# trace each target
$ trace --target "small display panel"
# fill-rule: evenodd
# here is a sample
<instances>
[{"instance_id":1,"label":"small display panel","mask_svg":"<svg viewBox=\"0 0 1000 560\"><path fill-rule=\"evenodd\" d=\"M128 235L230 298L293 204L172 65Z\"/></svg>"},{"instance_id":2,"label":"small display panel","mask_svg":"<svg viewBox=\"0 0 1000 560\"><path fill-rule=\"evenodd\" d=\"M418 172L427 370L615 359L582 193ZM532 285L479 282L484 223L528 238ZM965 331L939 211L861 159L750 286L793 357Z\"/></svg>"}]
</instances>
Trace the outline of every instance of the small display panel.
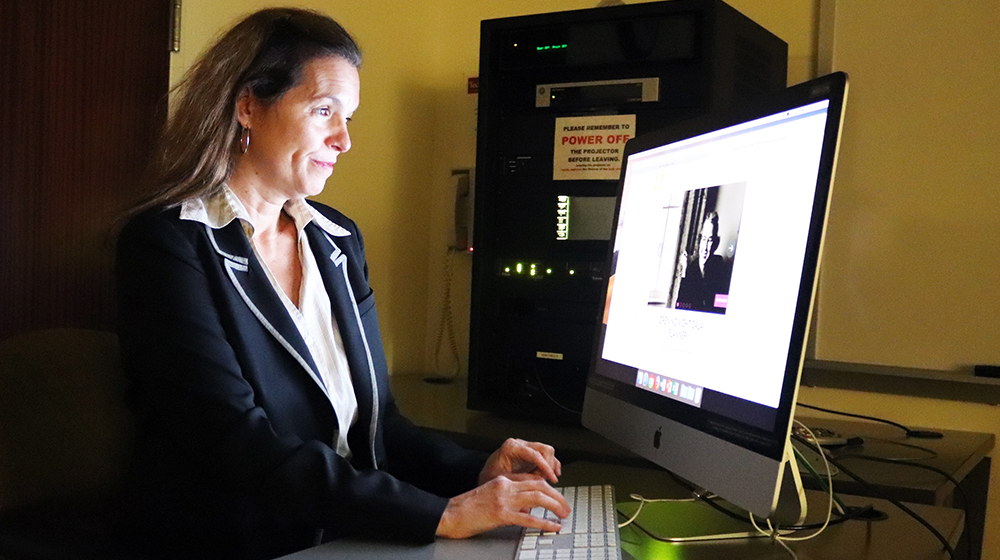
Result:
<instances>
[{"instance_id":1,"label":"small display panel","mask_svg":"<svg viewBox=\"0 0 1000 560\"><path fill-rule=\"evenodd\" d=\"M606 241L610 239L614 217L616 197L587 197L563 195L558 195L556 202L556 219L555 238L559 241L601 240Z\"/></svg>"},{"instance_id":2,"label":"small display panel","mask_svg":"<svg viewBox=\"0 0 1000 560\"><path fill-rule=\"evenodd\" d=\"M590 66L598 64L617 64L639 61L650 63L683 60L694 58L698 44L699 21L694 14L674 14L669 16L619 19L611 18L598 22L555 25L548 27L511 30L502 41L502 68L541 68L553 66Z\"/></svg>"}]
</instances>

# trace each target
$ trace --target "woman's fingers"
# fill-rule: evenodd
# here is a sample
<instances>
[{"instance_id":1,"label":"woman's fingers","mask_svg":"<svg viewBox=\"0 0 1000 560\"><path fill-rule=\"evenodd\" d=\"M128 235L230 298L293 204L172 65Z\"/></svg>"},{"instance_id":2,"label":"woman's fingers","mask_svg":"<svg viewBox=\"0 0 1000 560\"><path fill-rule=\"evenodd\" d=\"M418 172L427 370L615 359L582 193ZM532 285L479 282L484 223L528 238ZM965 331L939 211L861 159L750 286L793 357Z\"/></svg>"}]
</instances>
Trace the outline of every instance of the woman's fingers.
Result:
<instances>
[{"instance_id":1,"label":"woman's fingers","mask_svg":"<svg viewBox=\"0 0 1000 560\"><path fill-rule=\"evenodd\" d=\"M559 523L530 515L530 509L541 507L551 511L561 518L567 517L570 513L569 505L560 493L540 479L515 481L502 476L493 479L476 489L451 499L440 521L437 534L444 537L461 538L473 535L506 525L517 525L549 531L557 531L562 528Z\"/></svg>"},{"instance_id":2,"label":"woman's fingers","mask_svg":"<svg viewBox=\"0 0 1000 560\"><path fill-rule=\"evenodd\" d=\"M520 439L510 438L495 452L491 456L484 467L480 477L481 484L495 477L537 472L540 476L555 484L561 474L561 463L555 456L555 451L553 447L539 442L528 442Z\"/></svg>"}]
</instances>

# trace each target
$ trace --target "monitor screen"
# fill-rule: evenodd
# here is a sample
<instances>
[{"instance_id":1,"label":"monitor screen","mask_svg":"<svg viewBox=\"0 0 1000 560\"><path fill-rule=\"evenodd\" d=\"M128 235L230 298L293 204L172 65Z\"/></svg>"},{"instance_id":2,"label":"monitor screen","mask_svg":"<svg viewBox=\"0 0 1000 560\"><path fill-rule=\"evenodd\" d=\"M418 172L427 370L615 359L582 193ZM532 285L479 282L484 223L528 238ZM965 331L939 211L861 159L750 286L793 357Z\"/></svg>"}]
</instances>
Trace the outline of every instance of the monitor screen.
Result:
<instances>
[{"instance_id":1,"label":"monitor screen","mask_svg":"<svg viewBox=\"0 0 1000 560\"><path fill-rule=\"evenodd\" d=\"M605 309L588 380L582 424L737 505L765 518L773 512L782 478L815 286L847 82L840 72L759 99L733 117L712 116L632 139L628 144L616 208Z\"/></svg>"}]
</instances>

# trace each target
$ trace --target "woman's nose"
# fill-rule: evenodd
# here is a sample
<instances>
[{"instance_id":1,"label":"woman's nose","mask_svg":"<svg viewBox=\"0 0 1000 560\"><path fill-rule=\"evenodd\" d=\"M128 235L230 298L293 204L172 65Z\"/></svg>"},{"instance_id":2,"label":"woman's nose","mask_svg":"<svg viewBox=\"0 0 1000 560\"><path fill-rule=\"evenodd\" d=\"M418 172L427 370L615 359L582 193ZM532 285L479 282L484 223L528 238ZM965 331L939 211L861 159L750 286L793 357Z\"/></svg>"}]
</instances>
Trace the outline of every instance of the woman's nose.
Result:
<instances>
[{"instance_id":1,"label":"woman's nose","mask_svg":"<svg viewBox=\"0 0 1000 560\"><path fill-rule=\"evenodd\" d=\"M338 127L330 136L327 144L342 153L347 152L351 147L351 139L345 122L344 124Z\"/></svg>"}]
</instances>

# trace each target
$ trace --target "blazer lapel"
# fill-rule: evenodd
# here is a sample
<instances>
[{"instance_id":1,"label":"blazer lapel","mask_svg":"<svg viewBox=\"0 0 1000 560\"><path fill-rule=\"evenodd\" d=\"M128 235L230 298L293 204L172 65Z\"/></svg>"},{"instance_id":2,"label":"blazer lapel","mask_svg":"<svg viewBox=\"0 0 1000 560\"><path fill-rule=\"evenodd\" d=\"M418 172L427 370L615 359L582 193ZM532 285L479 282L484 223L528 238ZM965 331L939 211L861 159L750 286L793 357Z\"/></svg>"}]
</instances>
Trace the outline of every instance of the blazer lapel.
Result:
<instances>
[{"instance_id":1,"label":"blazer lapel","mask_svg":"<svg viewBox=\"0 0 1000 560\"><path fill-rule=\"evenodd\" d=\"M376 465L375 438L379 413L379 398L377 381L368 340L362 325L357 303L349 282L347 257L337 244L335 239L328 235L313 223L306 227L311 247L316 257L341 335L358 404L358 423L366 422L366 444L371 454L372 465ZM356 442L351 442L356 454L361 449L355 449Z\"/></svg>"},{"instance_id":2,"label":"blazer lapel","mask_svg":"<svg viewBox=\"0 0 1000 560\"><path fill-rule=\"evenodd\" d=\"M239 220L234 220L220 230L205 226L212 244L222 260L223 266L238 293L265 329L285 348L313 379L325 394L326 389L319 375L317 366L300 333L271 284L259 261L255 256Z\"/></svg>"}]
</instances>

